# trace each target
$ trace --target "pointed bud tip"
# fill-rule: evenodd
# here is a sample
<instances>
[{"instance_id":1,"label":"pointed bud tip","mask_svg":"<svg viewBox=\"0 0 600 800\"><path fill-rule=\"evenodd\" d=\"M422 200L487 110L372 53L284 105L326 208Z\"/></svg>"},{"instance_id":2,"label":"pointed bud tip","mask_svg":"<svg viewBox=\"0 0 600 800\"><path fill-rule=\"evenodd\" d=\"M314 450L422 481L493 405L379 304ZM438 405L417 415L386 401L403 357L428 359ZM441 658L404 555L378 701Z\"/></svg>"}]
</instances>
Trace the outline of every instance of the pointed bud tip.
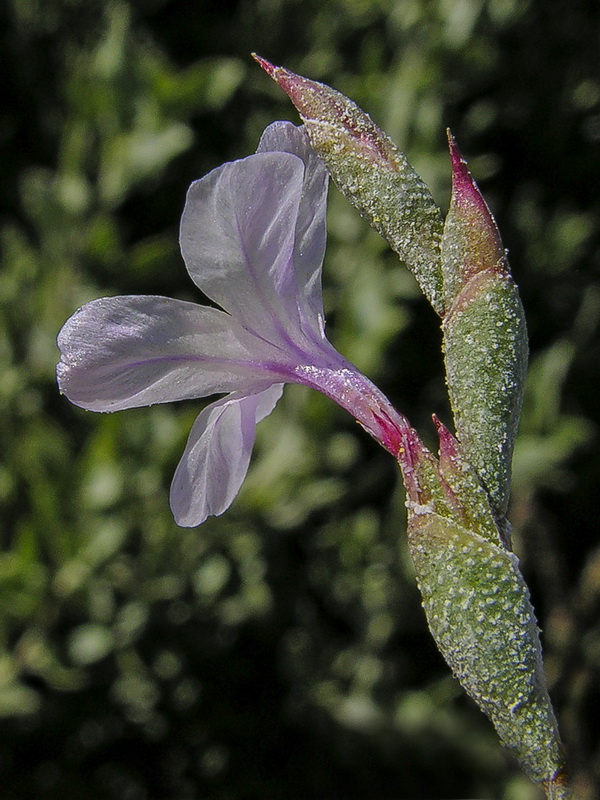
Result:
<instances>
[{"instance_id":1,"label":"pointed bud tip","mask_svg":"<svg viewBox=\"0 0 600 800\"><path fill-rule=\"evenodd\" d=\"M436 429L439 433L440 429L445 428L445 427L437 415L437 414L433 413L432 415L432 419L436 428Z\"/></svg>"},{"instance_id":2,"label":"pointed bud tip","mask_svg":"<svg viewBox=\"0 0 600 800\"><path fill-rule=\"evenodd\" d=\"M432 417L437 430L440 444L439 447L439 451L440 461L444 461L448 459L456 459L458 455L458 443L456 439L450 431L439 419L434 413Z\"/></svg>"},{"instance_id":3,"label":"pointed bud tip","mask_svg":"<svg viewBox=\"0 0 600 800\"><path fill-rule=\"evenodd\" d=\"M302 118L310 109L310 95L306 96L304 90L313 90L321 86L281 66L277 66L255 53L251 53L252 56L259 65L279 86L290 98L296 107Z\"/></svg>"},{"instance_id":4,"label":"pointed bud tip","mask_svg":"<svg viewBox=\"0 0 600 800\"><path fill-rule=\"evenodd\" d=\"M446 131L448 142L449 149L452 165L454 169L458 169L462 165L466 165L466 163L462 157L450 128L447 128Z\"/></svg>"},{"instance_id":5,"label":"pointed bud tip","mask_svg":"<svg viewBox=\"0 0 600 800\"><path fill-rule=\"evenodd\" d=\"M267 74L273 79L277 68L267 60L263 58L259 55L254 52L250 54L252 57Z\"/></svg>"},{"instance_id":6,"label":"pointed bud tip","mask_svg":"<svg viewBox=\"0 0 600 800\"><path fill-rule=\"evenodd\" d=\"M458 199L468 193L474 198L481 196L478 188L470 173L467 164L458 147L455 139L449 128L447 134L452 170L452 175L453 191Z\"/></svg>"},{"instance_id":7,"label":"pointed bud tip","mask_svg":"<svg viewBox=\"0 0 600 800\"><path fill-rule=\"evenodd\" d=\"M478 232L481 239L479 243L480 248L485 245L476 255L475 261L478 265L476 269L468 270L469 273L476 273L486 268L505 269L504 251L499 232L491 212L477 184L473 178L451 132L447 129L449 147L452 170L452 189L451 206L462 218L465 229L466 238L472 237L476 242L477 238L472 236L473 232Z\"/></svg>"}]
</instances>

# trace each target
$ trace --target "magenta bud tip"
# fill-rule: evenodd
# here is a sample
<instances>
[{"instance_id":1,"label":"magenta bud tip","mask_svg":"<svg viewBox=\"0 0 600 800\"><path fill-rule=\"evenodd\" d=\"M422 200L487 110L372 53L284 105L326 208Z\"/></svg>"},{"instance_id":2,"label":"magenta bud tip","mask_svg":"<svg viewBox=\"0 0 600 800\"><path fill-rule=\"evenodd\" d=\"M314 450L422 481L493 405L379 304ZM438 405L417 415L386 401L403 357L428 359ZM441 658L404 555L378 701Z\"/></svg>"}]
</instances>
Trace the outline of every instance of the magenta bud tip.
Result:
<instances>
[{"instance_id":1,"label":"magenta bud tip","mask_svg":"<svg viewBox=\"0 0 600 800\"><path fill-rule=\"evenodd\" d=\"M268 75L273 78L275 72L277 68L267 60L263 58L256 53L252 52L251 56Z\"/></svg>"},{"instance_id":2,"label":"magenta bud tip","mask_svg":"<svg viewBox=\"0 0 600 800\"><path fill-rule=\"evenodd\" d=\"M453 176L453 186L456 200L463 199L470 197L471 201L481 205L483 199L468 169L467 162L463 157L450 130L447 128L447 133Z\"/></svg>"},{"instance_id":3,"label":"magenta bud tip","mask_svg":"<svg viewBox=\"0 0 600 800\"><path fill-rule=\"evenodd\" d=\"M458 443L456 439L450 431L439 419L436 414L432 414L433 421L436 427L440 443L439 454L441 459L455 459L458 455Z\"/></svg>"},{"instance_id":4,"label":"magenta bud tip","mask_svg":"<svg viewBox=\"0 0 600 800\"><path fill-rule=\"evenodd\" d=\"M465 159L463 158L452 133L449 128L446 131L448 140L450 156L453 169L454 172L468 173Z\"/></svg>"}]
</instances>

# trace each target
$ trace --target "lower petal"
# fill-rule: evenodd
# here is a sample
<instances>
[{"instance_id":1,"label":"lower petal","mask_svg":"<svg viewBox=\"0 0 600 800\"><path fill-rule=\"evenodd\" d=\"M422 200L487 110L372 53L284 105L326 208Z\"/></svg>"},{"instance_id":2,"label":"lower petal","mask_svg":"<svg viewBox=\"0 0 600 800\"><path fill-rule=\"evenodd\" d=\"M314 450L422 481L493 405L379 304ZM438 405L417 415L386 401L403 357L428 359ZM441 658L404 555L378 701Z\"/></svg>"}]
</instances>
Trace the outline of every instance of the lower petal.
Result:
<instances>
[{"instance_id":1,"label":"lower petal","mask_svg":"<svg viewBox=\"0 0 600 800\"><path fill-rule=\"evenodd\" d=\"M193 527L201 524L209 516L222 514L234 500L246 475L255 438L255 425L271 412L282 394L283 384L276 384L259 393L247 395L232 394L210 405L201 412L192 429L184 453L175 473L170 496L171 508L177 524L183 527Z\"/></svg>"}]
</instances>

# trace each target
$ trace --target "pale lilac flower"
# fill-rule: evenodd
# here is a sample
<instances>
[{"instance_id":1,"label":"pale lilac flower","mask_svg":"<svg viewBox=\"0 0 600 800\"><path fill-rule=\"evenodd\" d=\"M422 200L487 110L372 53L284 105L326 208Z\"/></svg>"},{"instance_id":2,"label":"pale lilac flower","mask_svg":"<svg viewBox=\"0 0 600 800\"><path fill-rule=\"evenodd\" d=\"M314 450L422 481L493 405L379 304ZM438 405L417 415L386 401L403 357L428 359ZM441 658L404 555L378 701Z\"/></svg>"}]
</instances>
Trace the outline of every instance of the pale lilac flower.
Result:
<instances>
[{"instance_id":1,"label":"pale lilac flower","mask_svg":"<svg viewBox=\"0 0 600 800\"><path fill-rule=\"evenodd\" d=\"M86 304L69 319L57 338L62 357L56 371L60 388L73 403L89 410L105 412L228 392L201 412L193 427L171 486L171 507L178 525L194 526L226 510L238 492L248 468L257 423L272 411L286 383L300 383L322 391L351 413L368 432L398 458L410 429L377 388L337 351L325 337L321 290L321 270L325 247L325 215L328 176L323 163L311 149L303 129L281 121L266 128L256 154L219 167L190 187L181 223L180 246L190 277L208 298L224 310L156 296L131 296L104 298Z\"/></svg>"}]
</instances>

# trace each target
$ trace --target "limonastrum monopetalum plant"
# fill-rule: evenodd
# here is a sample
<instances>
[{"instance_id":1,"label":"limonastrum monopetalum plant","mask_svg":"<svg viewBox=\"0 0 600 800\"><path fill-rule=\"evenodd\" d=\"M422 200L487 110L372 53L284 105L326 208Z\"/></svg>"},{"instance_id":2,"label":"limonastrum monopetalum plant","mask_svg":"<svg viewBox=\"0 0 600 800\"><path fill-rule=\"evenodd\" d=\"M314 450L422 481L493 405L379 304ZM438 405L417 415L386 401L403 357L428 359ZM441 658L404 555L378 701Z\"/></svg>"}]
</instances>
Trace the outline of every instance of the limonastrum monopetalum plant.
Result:
<instances>
[{"instance_id":1,"label":"limonastrum monopetalum plant","mask_svg":"<svg viewBox=\"0 0 600 800\"><path fill-rule=\"evenodd\" d=\"M305 124L274 123L267 128L254 155L219 167L190 187L181 223L180 247L191 279L218 308L154 296L110 297L87 303L68 320L57 338L62 357L56 371L60 389L75 404L92 411L111 411L216 394L226 395L204 408L194 424L171 486L171 508L178 525L195 526L229 508L244 479L252 451L256 424L272 411L286 383L300 383L323 392L350 413L398 461L407 493L408 539L426 614L434 640L459 681L493 723L504 745L513 752L526 773L552 798L569 797L562 746L547 689L535 615L511 545L507 517L512 452L520 411L527 358L527 338L522 306L509 270L497 227L451 136L452 198L445 221L426 186L393 142L352 101L325 85L313 82L255 56L260 65L287 92ZM368 379L326 339L321 292L328 174L410 268L442 322L445 363L456 436L435 418L440 443L438 458L428 451L406 419Z\"/></svg>"}]
</instances>

